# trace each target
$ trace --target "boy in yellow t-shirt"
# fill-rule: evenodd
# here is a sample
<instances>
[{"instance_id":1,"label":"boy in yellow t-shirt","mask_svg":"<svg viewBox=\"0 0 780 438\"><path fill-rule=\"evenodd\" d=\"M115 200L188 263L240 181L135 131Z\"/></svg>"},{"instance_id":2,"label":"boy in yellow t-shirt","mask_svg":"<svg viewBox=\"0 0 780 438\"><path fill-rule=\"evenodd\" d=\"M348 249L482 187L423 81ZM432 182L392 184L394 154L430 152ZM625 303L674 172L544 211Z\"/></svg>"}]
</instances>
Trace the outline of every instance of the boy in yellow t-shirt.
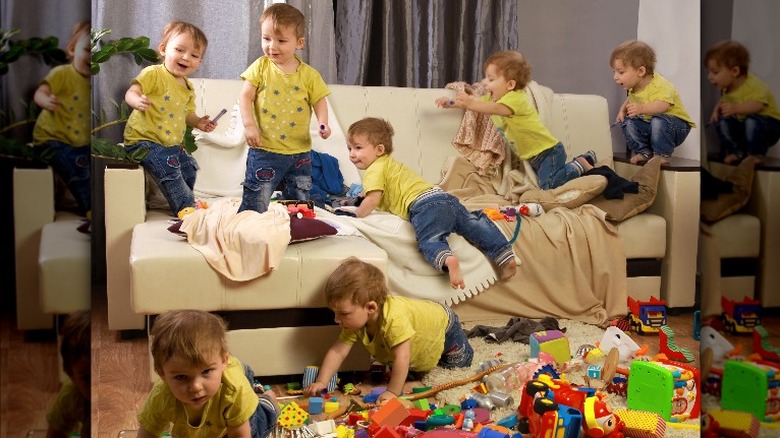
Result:
<instances>
[{"instance_id":1,"label":"boy in yellow t-shirt","mask_svg":"<svg viewBox=\"0 0 780 438\"><path fill-rule=\"evenodd\" d=\"M339 209L335 213L353 215L361 219L378 208L409 220L414 230L419 250L427 262L440 272L447 272L453 289L465 289L465 283L457 258L453 253L446 238L452 233L458 233L487 256L498 269L498 276L502 281L510 278L516 273L516 263L511 245L493 221L481 211L468 211L456 197L429 183L404 164L397 161L391 156L393 149L392 139L394 132L393 127L384 119L368 117L353 123L349 128L347 137L350 159L358 169L365 170L362 184L365 196L354 213Z\"/></svg>"},{"instance_id":2,"label":"boy in yellow t-shirt","mask_svg":"<svg viewBox=\"0 0 780 438\"><path fill-rule=\"evenodd\" d=\"M749 71L750 54L747 48L737 41L726 40L715 44L705 53L704 62L708 72L708 81L721 91L721 98L714 108L709 122L714 124L723 149L724 164L736 164L748 156L752 156L757 164L764 163L767 149L777 143L780 138L780 111L773 95L766 83Z\"/></svg>"},{"instance_id":3,"label":"boy in yellow t-shirt","mask_svg":"<svg viewBox=\"0 0 780 438\"><path fill-rule=\"evenodd\" d=\"M629 93L616 115L616 123L622 130L627 146L631 153L630 162L636 164L649 160L655 155L660 155L662 164L668 164L675 148L683 142L695 124L684 108L680 97L672 83L655 71L656 54L654 50L646 43L636 40L631 40L620 44L611 52L610 65L614 73L614 80Z\"/></svg>"},{"instance_id":4,"label":"boy in yellow t-shirt","mask_svg":"<svg viewBox=\"0 0 780 438\"><path fill-rule=\"evenodd\" d=\"M217 125L206 116L200 117L195 113L194 88L187 78L199 68L208 43L202 31L192 24L180 21L173 21L166 24L158 49L163 59L162 63L144 68L134 80L125 95L125 100L133 110L124 129L124 143L129 152L141 148L147 148L149 152L141 164L159 187L166 199L173 214L180 218L195 211L197 205L193 193L198 168L196 160L182 146L187 125L206 132L213 131Z\"/></svg>"},{"instance_id":5,"label":"boy in yellow t-shirt","mask_svg":"<svg viewBox=\"0 0 780 438\"><path fill-rule=\"evenodd\" d=\"M54 402L48 411L46 416L48 424L47 437L52 438L67 438L75 431L82 437L91 437L91 431L91 327L89 311L81 311L68 314L60 332L61 340L60 347L63 369L69 378L61 387Z\"/></svg>"},{"instance_id":6,"label":"boy in yellow t-shirt","mask_svg":"<svg viewBox=\"0 0 780 438\"><path fill-rule=\"evenodd\" d=\"M76 23L71 33L71 38L67 46L67 53L71 60L70 64L59 66L51 70L35 91L33 100L42 110L38 116L33 132L33 142L39 154L48 154L49 150L55 151L49 162L55 173L61 177L76 201L81 214L91 217L90 138L90 59L91 54L90 39L90 21Z\"/></svg>"},{"instance_id":7,"label":"boy in yellow t-shirt","mask_svg":"<svg viewBox=\"0 0 780 438\"><path fill-rule=\"evenodd\" d=\"M260 19L263 54L242 73L243 87L239 97L239 104L248 149L242 199L238 212L249 210L264 213L267 209L274 191L284 182L283 196L287 199L307 199L312 183L311 138L309 129L312 107L318 120L320 138L328 138L331 132L328 122L328 113L326 97L330 92L318 71L301 60L294 52L304 46L304 16L297 8L284 3L276 3L265 9Z\"/></svg>"},{"instance_id":8,"label":"boy in yellow t-shirt","mask_svg":"<svg viewBox=\"0 0 780 438\"><path fill-rule=\"evenodd\" d=\"M567 164L565 147L544 125L534 105L529 101L524 89L531 80L531 67L523 55L516 51L500 51L492 54L484 63L484 78L482 82L490 93L483 96L475 96L464 91L458 92L454 101L446 97L438 98L435 103L442 108L460 108L490 115L493 123L522 160L528 160L531 166L536 173L539 187L543 189L552 189L582 175L594 167L597 159L594 150L576 157Z\"/></svg>"},{"instance_id":9,"label":"boy in yellow t-shirt","mask_svg":"<svg viewBox=\"0 0 780 438\"><path fill-rule=\"evenodd\" d=\"M279 411L273 391L267 391L258 396L253 389L253 369L228 353L225 322L217 316L208 312L193 310L177 310L163 313L155 319L151 332L151 351L155 370L161 378L153 387L138 417L140 427L137 438L159 437L170 428L171 435L178 438L197 437L250 436L254 438L263 438L269 434L275 423Z\"/></svg>"},{"instance_id":10,"label":"boy in yellow t-shirt","mask_svg":"<svg viewBox=\"0 0 780 438\"><path fill-rule=\"evenodd\" d=\"M335 320L341 327L340 335L325 355L316 380L304 389L304 393L309 396L318 395L340 366L356 341L362 343L377 361L392 366L390 381L385 392L379 396L379 402L401 395L409 371L428 371L439 365L445 367L469 367L473 358L473 351L455 313L449 308L431 301L408 298L389 294L385 277L380 268L351 256L340 264L326 282L324 292L328 307L335 312Z\"/></svg>"}]
</instances>

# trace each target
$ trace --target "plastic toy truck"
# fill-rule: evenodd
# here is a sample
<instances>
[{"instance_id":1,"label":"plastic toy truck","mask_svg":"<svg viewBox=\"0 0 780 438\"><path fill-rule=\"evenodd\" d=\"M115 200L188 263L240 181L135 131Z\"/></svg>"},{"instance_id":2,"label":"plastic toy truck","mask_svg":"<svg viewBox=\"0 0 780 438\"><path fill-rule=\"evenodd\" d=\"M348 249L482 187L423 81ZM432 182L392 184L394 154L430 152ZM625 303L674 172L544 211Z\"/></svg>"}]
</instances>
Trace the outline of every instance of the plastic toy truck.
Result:
<instances>
[{"instance_id":1,"label":"plastic toy truck","mask_svg":"<svg viewBox=\"0 0 780 438\"><path fill-rule=\"evenodd\" d=\"M761 304L759 300L753 300L746 296L741 302L731 300L726 297L722 296L721 301L723 311L721 317L724 329L731 334L751 334L754 327L760 325Z\"/></svg>"},{"instance_id":2,"label":"plastic toy truck","mask_svg":"<svg viewBox=\"0 0 780 438\"><path fill-rule=\"evenodd\" d=\"M629 315L631 319L631 329L642 335L646 333L657 333L660 329L660 327L667 324L666 308L664 300L660 300L652 296L649 301L642 301L636 300L629 296L627 300L628 301Z\"/></svg>"}]
</instances>

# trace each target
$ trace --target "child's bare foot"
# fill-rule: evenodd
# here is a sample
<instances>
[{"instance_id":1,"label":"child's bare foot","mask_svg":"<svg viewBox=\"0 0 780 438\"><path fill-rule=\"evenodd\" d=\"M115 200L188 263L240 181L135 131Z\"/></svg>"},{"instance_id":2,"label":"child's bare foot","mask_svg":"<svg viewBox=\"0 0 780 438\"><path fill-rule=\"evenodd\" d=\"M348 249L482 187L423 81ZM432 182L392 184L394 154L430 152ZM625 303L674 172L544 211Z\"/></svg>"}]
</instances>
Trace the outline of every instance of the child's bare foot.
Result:
<instances>
[{"instance_id":1,"label":"child's bare foot","mask_svg":"<svg viewBox=\"0 0 780 438\"><path fill-rule=\"evenodd\" d=\"M741 157L737 154L727 154L723 161L726 164L731 164L735 163L739 161Z\"/></svg>"},{"instance_id":2,"label":"child's bare foot","mask_svg":"<svg viewBox=\"0 0 780 438\"><path fill-rule=\"evenodd\" d=\"M517 264L514 258L513 258L499 267L500 271L499 276L500 280L505 281L511 278L516 274L517 268Z\"/></svg>"},{"instance_id":3,"label":"child's bare foot","mask_svg":"<svg viewBox=\"0 0 780 438\"><path fill-rule=\"evenodd\" d=\"M451 288L456 289L465 289L465 283L459 266L459 262L455 256L450 256L445 259L445 265L447 266L450 280Z\"/></svg>"}]
</instances>

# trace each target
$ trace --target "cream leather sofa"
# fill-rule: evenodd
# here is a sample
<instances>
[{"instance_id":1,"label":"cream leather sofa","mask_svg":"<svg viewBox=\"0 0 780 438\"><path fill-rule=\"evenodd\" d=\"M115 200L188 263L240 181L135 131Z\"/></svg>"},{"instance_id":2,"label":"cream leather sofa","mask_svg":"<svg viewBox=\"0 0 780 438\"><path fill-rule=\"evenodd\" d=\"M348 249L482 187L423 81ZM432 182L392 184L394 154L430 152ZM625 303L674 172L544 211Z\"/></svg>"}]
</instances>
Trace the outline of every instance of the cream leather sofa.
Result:
<instances>
[{"instance_id":1,"label":"cream leather sofa","mask_svg":"<svg viewBox=\"0 0 780 438\"><path fill-rule=\"evenodd\" d=\"M718 314L722 311L718 292L732 300L741 300L746 296L759 299L764 308L780 306L780 296L777 292L780 285L780 229L775 225L780 219L780 161L771 157L767 162L757 167L754 175L750 199L746 205L736 213L726 217L712 225L714 238L708 248L702 248L702 288L708 287L707 282L712 286L704 292L710 292L715 298L709 300L712 304L701 310L704 315ZM735 168L721 163L711 162L709 166L713 175L722 179ZM721 273L721 266L725 269L726 273ZM702 243L709 243L704 238ZM706 275L714 271L716 274ZM708 256L710 261L706 262Z\"/></svg>"},{"instance_id":2,"label":"cream leather sofa","mask_svg":"<svg viewBox=\"0 0 780 438\"><path fill-rule=\"evenodd\" d=\"M15 168L13 175L15 256L16 268L16 302L17 328L22 331L54 328L54 316L90 309L91 301L91 253L90 236L77 231L77 227L82 223L82 218L73 213L55 210L54 177L51 168Z\"/></svg>"},{"instance_id":3,"label":"cream leather sofa","mask_svg":"<svg viewBox=\"0 0 780 438\"><path fill-rule=\"evenodd\" d=\"M231 323L231 346L242 359L262 366L261 373L268 375L297 372L307 365L319 363L323 351L334 339L337 326L306 326L306 312L321 311L324 306L321 290L325 280L342 258L352 254L385 268L388 255L372 244L353 236L335 236L289 246L280 267L266 276L240 284L225 279L212 270L197 251L166 230L170 216L167 211L147 211L144 200L144 177L142 169L108 168L105 174L107 283L109 328L113 330L142 329L147 317L172 308L192 307L219 312L225 316L239 315L260 324L261 328L253 328L243 322ZM694 306L696 242L698 230L698 203L699 185L698 172L664 171L660 179L657 198L648 211L617 225L624 242L630 273L632 264L655 266L655 273L629 277L628 294L637 297L661 296L672 307ZM450 90L331 85L332 126L338 119L342 132L354 121L369 115L384 117L395 126L394 155L434 184L440 181L442 165L447 158L459 155L450 144L460 125L462 112L437 109L434 102L437 97L454 93ZM639 167L612 161L607 100L597 95L554 94L551 131L566 145L570 157L593 148L601 161L613 166L621 174L629 178ZM199 114L217 114L222 108L233 109L242 84L239 80L194 79ZM201 147L195 153L201 168L197 181L209 181L214 172L236 174L237 184L243 179L244 163L237 155L235 169L216 169L210 166L209 149ZM261 357L275 345L292 353L270 363ZM290 311L289 321L263 326L264 318ZM368 365L359 358L349 366L364 369ZM217 132L228 130L227 116L221 122ZM288 345L301 346L291 352ZM303 321L294 321L301 313Z\"/></svg>"}]
</instances>

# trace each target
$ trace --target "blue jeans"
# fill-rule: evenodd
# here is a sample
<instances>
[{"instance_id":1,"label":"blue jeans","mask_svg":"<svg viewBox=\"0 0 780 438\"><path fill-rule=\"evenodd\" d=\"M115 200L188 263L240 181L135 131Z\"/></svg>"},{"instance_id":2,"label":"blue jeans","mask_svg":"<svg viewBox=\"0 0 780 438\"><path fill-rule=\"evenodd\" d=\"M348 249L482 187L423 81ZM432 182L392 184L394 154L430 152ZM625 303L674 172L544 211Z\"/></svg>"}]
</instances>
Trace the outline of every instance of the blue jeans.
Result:
<instances>
[{"instance_id":1,"label":"blue jeans","mask_svg":"<svg viewBox=\"0 0 780 438\"><path fill-rule=\"evenodd\" d=\"M438 189L434 189L420 195L411 205L409 209L409 219L415 231L419 249L426 261L438 270L443 272L446 267L443 263L447 257L453 255L446 238L453 232L462 236L481 251L498 266L508 262L514 255L511 245L498 228L482 211L469 212L455 197Z\"/></svg>"},{"instance_id":2,"label":"blue jeans","mask_svg":"<svg viewBox=\"0 0 780 438\"><path fill-rule=\"evenodd\" d=\"M312 176L311 156L309 152L291 155L284 155L267 151L257 148L249 148L246 164L245 179L243 183L243 191L242 202L237 212L251 210L261 213L267 211L272 195L281 182L285 183L283 194L284 199L301 200L307 200L309 191L312 186Z\"/></svg>"},{"instance_id":3,"label":"blue jeans","mask_svg":"<svg viewBox=\"0 0 780 438\"><path fill-rule=\"evenodd\" d=\"M53 170L64 182L75 199L82 214L91 210L91 181L90 177L91 173L90 146L75 147L66 143L55 141L48 141L40 146L40 153L56 150L49 162Z\"/></svg>"},{"instance_id":4,"label":"blue jeans","mask_svg":"<svg viewBox=\"0 0 780 438\"><path fill-rule=\"evenodd\" d=\"M128 152L144 147L148 147L149 153L145 159L140 163L151 176L158 186L165 197L173 214L177 215L183 208L196 206L193 191L199 167L195 158L188 154L184 148L179 146L166 147L150 141L142 141L126 147Z\"/></svg>"},{"instance_id":5,"label":"blue jeans","mask_svg":"<svg viewBox=\"0 0 780 438\"><path fill-rule=\"evenodd\" d=\"M447 306L443 306L447 312L449 319L448 325L445 334L444 349L438 365L445 368L466 367L470 366L474 356L474 352L463 329L462 328L458 316Z\"/></svg>"},{"instance_id":6,"label":"blue jeans","mask_svg":"<svg viewBox=\"0 0 780 438\"><path fill-rule=\"evenodd\" d=\"M619 123L628 148L632 154L659 155L665 157L670 157L676 147L683 142L691 130L691 126L685 121L677 117L665 114L653 115L648 122L641 117L628 117Z\"/></svg>"},{"instance_id":7,"label":"blue jeans","mask_svg":"<svg viewBox=\"0 0 780 438\"><path fill-rule=\"evenodd\" d=\"M581 176L580 168L571 162L566 164L566 152L563 144L559 142L553 147L545 150L530 159L529 162L536 173L539 186L542 189L552 189L560 186L572 179Z\"/></svg>"},{"instance_id":8,"label":"blue jeans","mask_svg":"<svg viewBox=\"0 0 780 438\"><path fill-rule=\"evenodd\" d=\"M260 402L249 420L252 438L264 438L269 435L275 426L278 414L275 410L272 411L268 406ZM254 387L254 374L253 370L249 364L242 362L241 363L244 369L244 373L252 388Z\"/></svg>"},{"instance_id":9,"label":"blue jeans","mask_svg":"<svg viewBox=\"0 0 780 438\"><path fill-rule=\"evenodd\" d=\"M740 120L735 117L721 117L716 124L716 131L722 146L724 155L733 154L744 157L744 154L764 156L769 148L780 140L780 120L765 116L751 115Z\"/></svg>"}]
</instances>

